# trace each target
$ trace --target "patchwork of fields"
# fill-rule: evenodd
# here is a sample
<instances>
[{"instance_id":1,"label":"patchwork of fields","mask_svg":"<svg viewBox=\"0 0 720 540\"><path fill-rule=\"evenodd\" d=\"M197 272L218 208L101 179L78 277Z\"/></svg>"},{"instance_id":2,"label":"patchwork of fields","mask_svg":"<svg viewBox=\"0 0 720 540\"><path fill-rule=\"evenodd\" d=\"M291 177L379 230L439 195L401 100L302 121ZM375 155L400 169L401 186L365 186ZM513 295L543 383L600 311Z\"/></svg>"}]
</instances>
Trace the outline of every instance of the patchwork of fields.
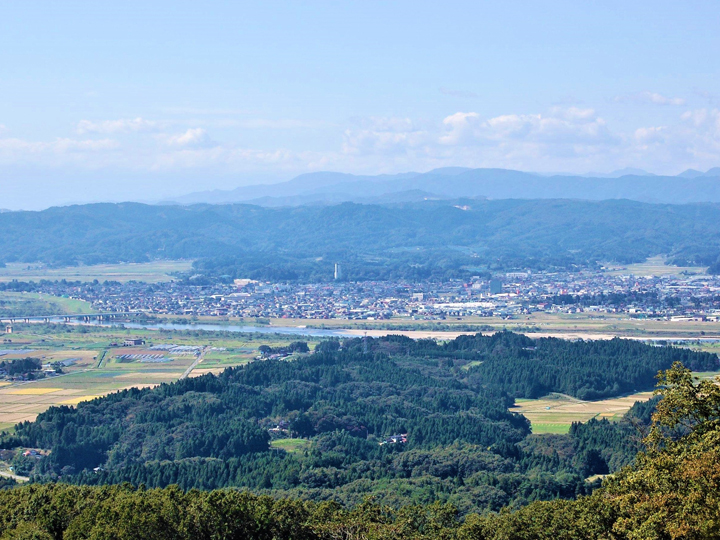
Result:
<instances>
[{"instance_id":1,"label":"patchwork of fields","mask_svg":"<svg viewBox=\"0 0 720 540\"><path fill-rule=\"evenodd\" d=\"M597 401L584 401L562 394L552 394L539 399L516 399L516 405L512 410L525 416L531 421L533 433L567 433L572 422L584 422L592 418L607 418L611 420L619 420L636 401L647 401L653 396L653 392L641 392L626 396Z\"/></svg>"},{"instance_id":2,"label":"patchwork of fields","mask_svg":"<svg viewBox=\"0 0 720 540\"><path fill-rule=\"evenodd\" d=\"M189 373L190 378L210 373L216 374L228 367L246 364L256 359L259 345L281 346L298 337L290 336L250 334L230 335L226 333L210 334L147 330L132 331L120 328L84 327L33 324L18 325L11 344L5 344L6 352L0 351L0 358L7 361L17 358L34 357L46 364L62 362L63 374L34 381L0 381L0 430L10 429L18 422L31 421L50 406L72 405L120 390L135 387L149 387L177 380L198 358L203 350L202 360ZM635 402L650 399L652 392L643 392L618 398L589 402L558 394L532 400L518 399L513 410L526 416L531 421L533 433L566 433L573 422L583 422L593 418L619 419ZM145 345L130 347L116 346L130 336L146 340ZM699 342L692 347L718 353L720 344ZM714 377L717 373L702 373L697 376ZM18 354L7 354L16 349Z\"/></svg>"},{"instance_id":3,"label":"patchwork of fields","mask_svg":"<svg viewBox=\"0 0 720 540\"><path fill-rule=\"evenodd\" d=\"M201 361L189 375L194 377L209 373L218 373L228 367L244 364L256 358L259 344L281 346L289 340L281 336L266 336L244 335L236 337L195 336L191 333L173 332L160 332L147 330L130 332L119 328L91 328L34 324L18 326L11 343L4 344L0 356L5 361L30 357L39 359L45 365L62 363L62 374L31 381L0 381L0 430L11 429L16 423L34 420L38 414L52 406L72 405L117 391L135 387L151 387L162 383L175 381L197 360L201 351L205 351ZM130 336L146 340L145 345L130 347L117 346Z\"/></svg>"},{"instance_id":4,"label":"patchwork of fields","mask_svg":"<svg viewBox=\"0 0 720 540\"><path fill-rule=\"evenodd\" d=\"M0 282L7 282L15 279L23 281L58 280L81 281L105 280L123 282L138 280L153 283L171 280L174 273L190 271L193 261L183 261L163 260L145 263L103 264L97 265L50 268L43 265L23 263L6 263L6 268L0 268Z\"/></svg>"}]
</instances>

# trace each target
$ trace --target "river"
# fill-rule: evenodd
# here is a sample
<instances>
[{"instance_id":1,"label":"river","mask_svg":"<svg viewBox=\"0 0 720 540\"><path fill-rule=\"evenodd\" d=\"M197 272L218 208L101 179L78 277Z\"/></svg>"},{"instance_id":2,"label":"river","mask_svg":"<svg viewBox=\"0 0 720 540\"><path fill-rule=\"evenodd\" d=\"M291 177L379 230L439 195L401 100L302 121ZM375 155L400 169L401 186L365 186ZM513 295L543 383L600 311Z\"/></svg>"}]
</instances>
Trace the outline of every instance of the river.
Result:
<instances>
[{"instance_id":1,"label":"river","mask_svg":"<svg viewBox=\"0 0 720 540\"><path fill-rule=\"evenodd\" d=\"M121 326L127 329L172 330L191 330L214 331L241 333L251 333L274 334L320 337L358 337L352 333L342 329L337 330L302 327L273 326L267 325L258 326L244 325L228 325L201 323L188 324L170 323L133 323L129 322L114 324L103 322L88 321L67 323L62 318L49 318L48 323L73 324L88 326L99 326L106 327Z\"/></svg>"}]
</instances>

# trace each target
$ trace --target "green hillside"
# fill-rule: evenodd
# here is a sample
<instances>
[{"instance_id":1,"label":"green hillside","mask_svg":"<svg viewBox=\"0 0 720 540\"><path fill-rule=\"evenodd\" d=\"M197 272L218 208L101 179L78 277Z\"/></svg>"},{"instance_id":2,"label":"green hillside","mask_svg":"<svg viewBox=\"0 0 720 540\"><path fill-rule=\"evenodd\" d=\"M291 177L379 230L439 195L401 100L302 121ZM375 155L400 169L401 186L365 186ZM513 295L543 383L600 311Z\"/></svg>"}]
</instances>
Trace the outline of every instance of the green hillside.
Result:
<instances>
[{"instance_id":1,"label":"green hillside","mask_svg":"<svg viewBox=\"0 0 720 540\"><path fill-rule=\"evenodd\" d=\"M629 387L640 390L653 388L655 373L679 360L700 370L717 369L718 356L671 347L654 347L625 339L590 343L545 339L538 342L505 331L491 336L465 336L444 344L395 336L371 340L327 341L293 361L267 360L227 369L218 376L206 375L142 390L130 389L72 407L51 407L34 421L17 425L14 434L0 438L0 448L37 448L50 453L40 459L15 456L15 470L41 481L54 480L83 484L131 484L158 488L177 483L182 489L240 487L263 493L317 500L335 499L354 507L368 495L394 506L439 500L454 503L463 514L589 493L596 487L585 479L610 472L629 462L639 447L636 424L647 425L651 409L635 406L624 422L598 421L572 427L570 434L548 438L532 436L528 419L510 411L514 397L542 391L601 397L619 395ZM271 444L271 440L299 440L307 441L302 445ZM517 375L502 384L506 368ZM572 369L567 359L585 358ZM538 379L538 370L554 375Z\"/></svg>"},{"instance_id":2,"label":"green hillside","mask_svg":"<svg viewBox=\"0 0 720 540\"><path fill-rule=\"evenodd\" d=\"M720 252L720 206L711 204L657 205L621 200L595 202L566 200L463 200L392 205L347 204L273 209L247 205L151 206L133 203L88 205L53 208L40 212L12 212L0 214L0 256L4 261L43 262L57 265L147 261L157 259L206 259L198 264L199 272L281 279L329 278L333 262L343 261L349 278L450 276L486 268L535 267L570 267L604 261L636 262L661 253L670 255L673 261L707 266L715 262Z\"/></svg>"},{"instance_id":3,"label":"green hillside","mask_svg":"<svg viewBox=\"0 0 720 540\"><path fill-rule=\"evenodd\" d=\"M519 510L506 509L499 513L471 514L461 518L452 504L407 505L395 508L367 500L350 510L334 502L306 502L295 499L275 498L231 490L181 492L176 486L160 489L135 488L130 485L93 487L62 484L30 485L0 491L0 534L7 539L76 539L103 538L123 540L157 539L178 540L191 539L362 540L387 540L401 538L416 540L495 540L708 539L720 536L720 453L718 419L720 415L720 388L709 380L695 386L690 372L678 364L663 375L660 386L663 397L646 441L647 449L632 466L622 470L591 495L574 500L537 501Z\"/></svg>"}]
</instances>

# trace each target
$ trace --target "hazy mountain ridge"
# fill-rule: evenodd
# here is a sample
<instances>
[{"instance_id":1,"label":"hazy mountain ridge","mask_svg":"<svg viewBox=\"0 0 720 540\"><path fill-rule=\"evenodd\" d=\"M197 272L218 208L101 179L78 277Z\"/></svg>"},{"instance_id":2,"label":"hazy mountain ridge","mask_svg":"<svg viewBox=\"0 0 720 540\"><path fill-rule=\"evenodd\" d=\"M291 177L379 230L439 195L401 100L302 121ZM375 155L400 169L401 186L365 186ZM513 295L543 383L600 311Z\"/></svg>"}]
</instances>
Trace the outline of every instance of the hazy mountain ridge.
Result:
<instances>
[{"instance_id":1,"label":"hazy mountain ridge","mask_svg":"<svg viewBox=\"0 0 720 540\"><path fill-rule=\"evenodd\" d=\"M489 200L463 199L377 204L350 203L272 208L244 204L220 205L163 206L134 203L88 205L52 208L41 212L13 212L0 215L0 262L42 262L59 265L180 258L229 258L222 266L242 267L244 274L265 278L276 275L277 279L303 279L318 275L329 275L332 261L356 261L353 275L376 275L381 278L391 271L404 276L409 270L438 264L444 271L488 265L500 268L530 267L537 268L582 266L602 261L638 261L659 254L706 267L716 262L720 253L720 204L665 205L622 200L598 201L556 200ZM425 192L415 193L415 198L425 198Z\"/></svg>"},{"instance_id":2,"label":"hazy mountain ridge","mask_svg":"<svg viewBox=\"0 0 720 540\"><path fill-rule=\"evenodd\" d=\"M282 183L241 187L228 191L218 190L194 193L176 198L169 202L181 204L209 203L220 204L243 202L267 206L295 206L305 204L334 204L342 202L369 202L387 197L396 202L416 201L418 192L427 192L429 198L450 199L464 197L498 199L546 199L563 198L589 200L628 199L642 202L675 203L720 202L720 166L703 173L690 169L676 176L659 176L637 169L625 169L597 176L556 174L551 176L505 169L472 169L457 167L449 167L422 173L413 172L393 175L366 176L332 172L307 173Z\"/></svg>"}]
</instances>

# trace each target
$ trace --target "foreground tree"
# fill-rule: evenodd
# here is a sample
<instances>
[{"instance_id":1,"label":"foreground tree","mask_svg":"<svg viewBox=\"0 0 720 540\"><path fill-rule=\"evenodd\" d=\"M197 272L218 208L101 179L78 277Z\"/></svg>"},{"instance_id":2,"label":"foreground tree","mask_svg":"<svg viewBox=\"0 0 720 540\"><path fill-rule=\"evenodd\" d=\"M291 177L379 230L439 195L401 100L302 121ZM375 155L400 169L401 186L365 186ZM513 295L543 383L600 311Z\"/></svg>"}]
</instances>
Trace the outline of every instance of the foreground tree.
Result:
<instances>
[{"instance_id":1,"label":"foreground tree","mask_svg":"<svg viewBox=\"0 0 720 540\"><path fill-rule=\"evenodd\" d=\"M507 512L491 517L470 516L460 532L461 537L477 540L526 540L625 539L629 540L704 539L720 538L720 387L717 380L696 382L690 370L677 362L672 368L659 374L657 394L662 397L653 416L651 429L644 441L647 450L640 453L634 465L607 479L602 488L590 496L573 501L538 502L513 513Z\"/></svg>"}]
</instances>

